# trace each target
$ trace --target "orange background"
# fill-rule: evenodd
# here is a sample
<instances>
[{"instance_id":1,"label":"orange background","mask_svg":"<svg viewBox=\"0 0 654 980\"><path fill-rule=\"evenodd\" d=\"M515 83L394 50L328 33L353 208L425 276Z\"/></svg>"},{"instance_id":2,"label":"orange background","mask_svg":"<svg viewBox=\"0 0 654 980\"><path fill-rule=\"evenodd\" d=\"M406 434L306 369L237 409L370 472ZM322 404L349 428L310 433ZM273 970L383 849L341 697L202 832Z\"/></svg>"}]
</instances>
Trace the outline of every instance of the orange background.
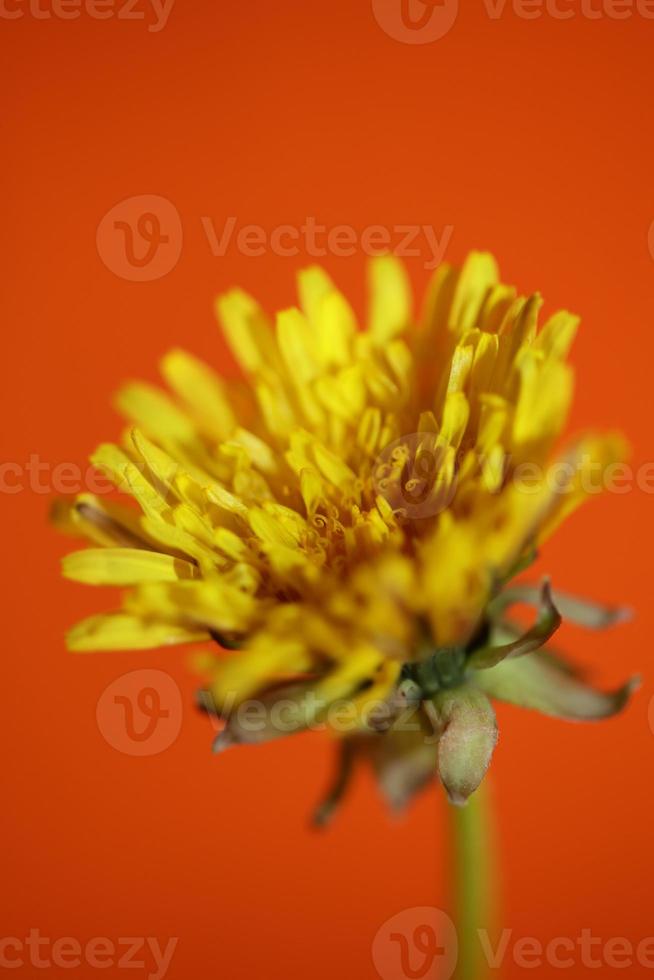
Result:
<instances>
[{"instance_id":1,"label":"orange background","mask_svg":"<svg viewBox=\"0 0 654 980\"><path fill-rule=\"evenodd\" d=\"M579 381L572 428L617 426L629 434L637 464L650 458L653 259L647 241L654 210L651 104L654 20L583 17L522 20L509 10L493 21L478 0L468 2L448 36L428 45L403 44L381 31L366 0L301 3L297 0L178 0L165 29L151 34L143 21L3 19L4 220L3 461L83 462L88 451L121 430L109 397L125 377L155 378L157 357L179 344L228 371L235 370L213 322L214 294L238 282L275 310L293 301L294 273L307 257L212 255L200 219L209 215L219 229L228 215L270 229L314 216L323 224L454 226L446 259L459 262L471 246L494 250L507 280L581 313L585 322L573 354ZM419 904L447 907L448 815L440 792L429 790L401 822L388 821L369 777L361 776L333 828L323 835L309 831L306 818L330 775L330 745L318 735L212 757L210 725L191 709L195 683L182 650L73 656L64 651L63 631L79 618L112 604L112 596L60 581L58 558L72 547L46 525L50 495L29 491L3 496L4 763L2 936L25 937L32 926L48 937L179 936L169 978L374 978L370 947L376 931L391 914ZM574 726L514 710L500 709L501 738L492 770L504 874L504 922L517 937L577 937L585 926L603 940L652 936L652 848L654 736L649 728L652 498L638 490L593 501L549 544L543 562L559 587L634 606L637 620L600 636L566 628L565 645L607 685L640 671L646 682L626 714L603 725ZM169 750L144 759L125 756L105 742L95 721L96 704L108 684L130 670L147 667L167 670L182 688L185 712L180 735ZM96 250L96 230L105 212L127 197L160 194L174 203L182 218L185 244L175 270L155 282L126 282L107 269ZM363 309L364 255L326 258L323 264ZM408 262L418 292L428 280L423 257ZM47 974L95 977L99 971L84 967ZM562 971L545 967L531 975L557 977ZM525 974L509 961L502 976Z\"/></svg>"}]
</instances>

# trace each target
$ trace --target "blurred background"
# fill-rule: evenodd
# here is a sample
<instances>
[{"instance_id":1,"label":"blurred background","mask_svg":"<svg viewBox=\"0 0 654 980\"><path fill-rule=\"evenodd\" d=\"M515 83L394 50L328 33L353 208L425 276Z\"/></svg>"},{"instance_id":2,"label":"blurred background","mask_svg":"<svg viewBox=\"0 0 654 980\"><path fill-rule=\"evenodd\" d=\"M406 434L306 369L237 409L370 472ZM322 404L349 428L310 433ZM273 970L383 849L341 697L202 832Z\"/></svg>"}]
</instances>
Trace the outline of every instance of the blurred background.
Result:
<instances>
[{"instance_id":1,"label":"blurred background","mask_svg":"<svg viewBox=\"0 0 654 980\"><path fill-rule=\"evenodd\" d=\"M573 356L579 379L570 433L589 427L623 429L642 483L592 501L551 541L540 563L558 587L635 608L635 621L599 635L568 627L558 641L608 687L639 671L645 683L626 714L600 725L576 726L507 708L499 710L501 736L492 771L503 879L503 923L511 932L499 977L558 976L563 968L550 960L528 971L511 951L521 938L577 940L592 929L595 968L574 953L573 975L614 973L605 944L621 938L635 948L654 933L652 917L654 719L651 672L652 439L654 148L651 123L653 11L645 0L445 3L333 0L328 4L257 0L2 0L3 187L2 483L3 539L3 880L1 908L2 967L23 958L15 976L34 976L35 929L52 976L122 976L125 937L179 938L164 974L170 978L374 978L373 940L390 916L423 905L448 910L449 826L444 796L434 786L402 820L389 819L367 774L362 774L333 826L322 835L309 829L309 814L331 776L331 744L318 734L213 758L211 726L192 707L195 684L186 649L77 656L65 652L63 634L74 621L115 603L115 596L61 581L58 558L74 547L47 526L47 513L56 491L75 490L89 451L122 431L110 397L125 378L156 379L158 358L170 347L181 345L230 375L236 370L214 323L213 298L235 283L256 294L270 311L292 304L296 269L319 260L364 313L366 252L385 244L403 250L418 297L438 260L460 262L470 248L491 249L507 282L544 293L548 311L568 307L584 318ZM102 706L133 670L164 672L169 733L152 749L136 755ZM75 947L51 946L60 937L108 940L74 966ZM158 976L152 948L142 944L133 976ZM654 943L629 967L629 977L649 976L654 965Z\"/></svg>"}]
</instances>

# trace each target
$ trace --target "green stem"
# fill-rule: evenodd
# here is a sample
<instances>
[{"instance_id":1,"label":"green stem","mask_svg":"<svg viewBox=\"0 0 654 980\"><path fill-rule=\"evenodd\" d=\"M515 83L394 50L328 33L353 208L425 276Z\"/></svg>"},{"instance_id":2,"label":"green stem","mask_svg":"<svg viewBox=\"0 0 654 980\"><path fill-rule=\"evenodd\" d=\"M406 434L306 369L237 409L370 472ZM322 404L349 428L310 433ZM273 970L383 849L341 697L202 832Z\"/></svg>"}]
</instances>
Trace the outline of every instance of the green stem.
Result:
<instances>
[{"instance_id":1,"label":"green stem","mask_svg":"<svg viewBox=\"0 0 654 980\"><path fill-rule=\"evenodd\" d=\"M494 873L494 853L492 843L492 828L489 824L489 791L486 782L472 795L466 807L452 807L454 821L455 863L455 910L459 949L458 965L455 980L483 980L491 974L484 952L485 945L480 941L479 930L489 935L490 941L494 940L494 917L496 904L493 885Z\"/></svg>"}]
</instances>

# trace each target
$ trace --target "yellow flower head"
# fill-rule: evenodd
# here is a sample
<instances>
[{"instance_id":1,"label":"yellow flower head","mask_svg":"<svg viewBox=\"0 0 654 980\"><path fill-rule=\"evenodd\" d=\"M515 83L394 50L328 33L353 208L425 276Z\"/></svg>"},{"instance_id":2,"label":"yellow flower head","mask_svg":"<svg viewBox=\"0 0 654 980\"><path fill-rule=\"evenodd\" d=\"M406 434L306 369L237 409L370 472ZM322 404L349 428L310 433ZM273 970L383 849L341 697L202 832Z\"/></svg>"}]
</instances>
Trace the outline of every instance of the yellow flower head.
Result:
<instances>
[{"instance_id":1,"label":"yellow flower head","mask_svg":"<svg viewBox=\"0 0 654 980\"><path fill-rule=\"evenodd\" d=\"M320 816L327 817L354 759L363 754L373 763L389 801L399 806L437 769L452 801L464 802L484 776L497 736L489 695L571 718L600 718L622 707L630 686L608 695L589 690L549 655L535 652L558 626L561 611L599 627L617 616L543 588L503 590L543 541L586 494L589 476L623 455L619 437L589 436L553 457L568 412L574 380L566 358L579 321L562 311L538 327L541 298L524 298L500 282L493 257L473 252L461 270L442 265L434 276L421 312L415 316L405 269L390 255L370 263L368 326L361 331L349 303L319 267L299 274L299 307L281 311L273 324L252 297L237 289L218 299L217 316L248 384L225 382L191 355L175 349L161 363L169 394L141 382L127 385L118 395L118 406L132 424L121 445L101 445L91 459L136 506L86 494L57 509L57 522L94 545L64 558L64 575L79 582L129 587L119 611L92 617L74 627L68 638L71 650L136 649L216 639L202 665L209 679L201 705L226 721L216 746L258 741L317 725L328 727L341 738L343 771ZM511 603L533 601L541 608L535 624L524 636L504 616Z\"/></svg>"}]
</instances>

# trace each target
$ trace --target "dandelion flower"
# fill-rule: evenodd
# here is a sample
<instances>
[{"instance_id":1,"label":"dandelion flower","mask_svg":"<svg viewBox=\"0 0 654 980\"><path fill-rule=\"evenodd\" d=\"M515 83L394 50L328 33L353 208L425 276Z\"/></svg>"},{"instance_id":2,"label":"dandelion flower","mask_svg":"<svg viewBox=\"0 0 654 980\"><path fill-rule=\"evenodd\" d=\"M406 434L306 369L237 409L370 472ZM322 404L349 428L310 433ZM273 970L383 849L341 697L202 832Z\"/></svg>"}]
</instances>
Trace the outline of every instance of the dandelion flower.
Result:
<instances>
[{"instance_id":1,"label":"dandelion flower","mask_svg":"<svg viewBox=\"0 0 654 980\"><path fill-rule=\"evenodd\" d=\"M557 452L573 391L573 373L566 360L579 320L559 311L539 328L540 295L524 298L499 281L497 265L489 254L472 253L461 269L441 265L416 316L404 267L390 255L370 263L368 325L360 330L351 306L323 270L313 266L299 274L299 304L270 320L255 300L237 288L217 300L218 318L246 382L228 382L182 349L170 351L161 364L168 392L139 382L126 385L116 403L131 425L120 445L102 444L90 459L131 502L85 494L56 508L57 524L92 544L64 558L64 576L80 582L126 589L118 610L89 618L72 628L67 640L72 651L139 649L204 642L202 707L224 722L215 747L256 743L317 726L331 731L340 747L338 777L317 818L328 819L357 760L369 761L391 806L401 807L437 773L452 803L464 803L484 778L498 735L492 700L505 701L571 720L602 719L623 708L634 682L608 694L589 688L557 654L541 649L565 617L594 628L611 624L623 614L552 592L548 580L538 587L510 584L551 534L587 495L591 476L624 456L619 436L590 434ZM533 627L521 630L509 616L516 602L536 606Z\"/></svg>"}]
</instances>

